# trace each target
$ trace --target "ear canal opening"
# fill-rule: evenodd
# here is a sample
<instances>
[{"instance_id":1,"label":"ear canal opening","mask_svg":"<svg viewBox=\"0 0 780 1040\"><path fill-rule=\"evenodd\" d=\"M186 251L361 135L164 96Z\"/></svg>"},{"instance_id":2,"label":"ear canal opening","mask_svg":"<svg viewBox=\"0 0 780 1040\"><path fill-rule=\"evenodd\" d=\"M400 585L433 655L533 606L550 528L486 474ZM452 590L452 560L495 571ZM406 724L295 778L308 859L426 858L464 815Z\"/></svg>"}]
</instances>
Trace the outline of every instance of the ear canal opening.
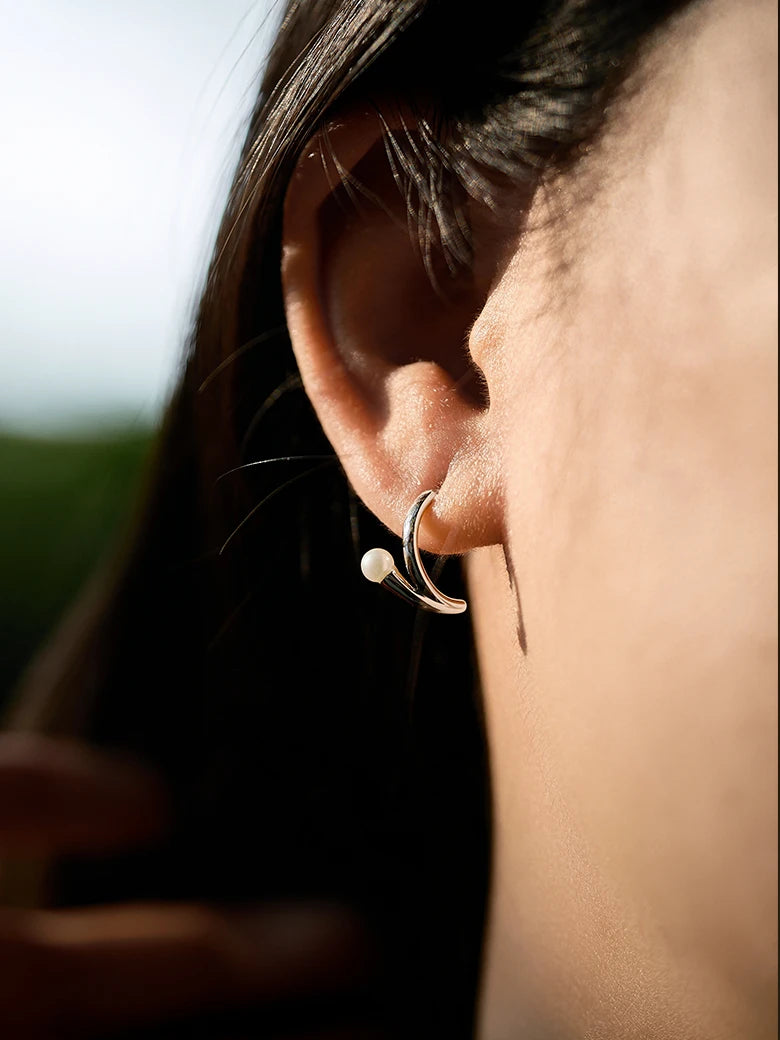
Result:
<instances>
[{"instance_id":1,"label":"ear canal opening","mask_svg":"<svg viewBox=\"0 0 780 1040\"><path fill-rule=\"evenodd\" d=\"M466 363L463 374L454 380L454 389L476 409L483 411L488 411L490 406L490 400L488 384L482 369L472 361L466 350Z\"/></svg>"}]
</instances>

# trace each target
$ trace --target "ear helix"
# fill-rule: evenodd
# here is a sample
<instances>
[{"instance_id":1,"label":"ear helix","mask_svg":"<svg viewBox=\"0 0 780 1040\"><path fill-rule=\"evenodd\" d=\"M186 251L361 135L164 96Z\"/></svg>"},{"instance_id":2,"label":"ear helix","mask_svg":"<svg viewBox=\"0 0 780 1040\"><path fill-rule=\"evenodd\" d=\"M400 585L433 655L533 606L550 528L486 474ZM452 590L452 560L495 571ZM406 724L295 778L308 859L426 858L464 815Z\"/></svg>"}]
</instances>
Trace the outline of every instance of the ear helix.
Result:
<instances>
[{"instance_id":1,"label":"ear helix","mask_svg":"<svg viewBox=\"0 0 780 1040\"><path fill-rule=\"evenodd\" d=\"M415 500L405 520L403 532L403 553L409 581L400 574L395 565L392 555L386 549L374 548L365 553L361 561L361 570L366 578L383 586L407 602L426 610L443 614L461 614L468 608L464 600L445 596L432 582L422 563L418 543L418 533L422 515L435 498L435 491L425 491Z\"/></svg>"}]
</instances>

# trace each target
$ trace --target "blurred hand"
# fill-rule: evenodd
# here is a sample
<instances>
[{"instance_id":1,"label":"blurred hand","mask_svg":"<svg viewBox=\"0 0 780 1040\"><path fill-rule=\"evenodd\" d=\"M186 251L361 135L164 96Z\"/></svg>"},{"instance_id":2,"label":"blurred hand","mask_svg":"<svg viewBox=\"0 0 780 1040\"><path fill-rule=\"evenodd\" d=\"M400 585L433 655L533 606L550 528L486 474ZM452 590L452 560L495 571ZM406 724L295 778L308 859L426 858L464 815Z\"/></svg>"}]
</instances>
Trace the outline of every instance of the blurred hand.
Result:
<instances>
[{"instance_id":1,"label":"blurred hand","mask_svg":"<svg viewBox=\"0 0 780 1040\"><path fill-rule=\"evenodd\" d=\"M22 1040L29 1038L95 1036L176 1020L333 995L345 995L365 982L367 957L364 937L353 915L332 906L270 905L239 912L200 904L133 904L65 910L0 910L0 1036ZM168 817L165 793L153 776L136 766L113 760L86 747L36 736L0 734L0 856L104 853L161 836ZM369 1037L369 1031L318 1033L315 1029L308 1037Z\"/></svg>"}]
</instances>

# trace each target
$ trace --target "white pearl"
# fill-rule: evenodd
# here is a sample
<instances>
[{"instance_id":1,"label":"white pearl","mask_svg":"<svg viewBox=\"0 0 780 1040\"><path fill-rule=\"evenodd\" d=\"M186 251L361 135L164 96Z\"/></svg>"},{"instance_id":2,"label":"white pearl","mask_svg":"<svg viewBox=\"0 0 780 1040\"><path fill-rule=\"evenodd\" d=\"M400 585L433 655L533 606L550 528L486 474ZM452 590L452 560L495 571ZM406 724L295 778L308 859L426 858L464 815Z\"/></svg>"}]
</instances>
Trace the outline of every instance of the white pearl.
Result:
<instances>
[{"instance_id":1,"label":"white pearl","mask_svg":"<svg viewBox=\"0 0 780 1040\"><path fill-rule=\"evenodd\" d=\"M372 582L381 583L394 568L394 561L392 555L387 550L380 548L373 548L365 553L361 561L361 569L364 576Z\"/></svg>"}]
</instances>

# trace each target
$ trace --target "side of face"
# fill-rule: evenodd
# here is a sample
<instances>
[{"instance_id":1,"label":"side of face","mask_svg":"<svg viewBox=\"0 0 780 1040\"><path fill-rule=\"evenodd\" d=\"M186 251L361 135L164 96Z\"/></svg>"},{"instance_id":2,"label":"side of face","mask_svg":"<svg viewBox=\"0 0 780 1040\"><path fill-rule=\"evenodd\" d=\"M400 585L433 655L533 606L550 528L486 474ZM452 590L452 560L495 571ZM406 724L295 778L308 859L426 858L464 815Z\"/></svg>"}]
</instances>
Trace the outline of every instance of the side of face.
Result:
<instances>
[{"instance_id":1,"label":"side of face","mask_svg":"<svg viewBox=\"0 0 780 1040\"><path fill-rule=\"evenodd\" d=\"M503 451L507 569L496 550L481 549L470 562L496 790L496 883L483 1010L485 1037L502 1036L513 1025L527 1029L571 1003L571 1035L587 1020L597 1035L744 1036L774 1036L776 952L776 386L776 15L772 4L711 4L692 9L646 54L603 139L578 168L536 199L526 232L473 330L471 348L490 385L493 434ZM520 609L528 653L503 651L516 628Z\"/></svg>"},{"instance_id":2,"label":"side of face","mask_svg":"<svg viewBox=\"0 0 780 1040\"><path fill-rule=\"evenodd\" d=\"M652 41L590 154L529 201L519 194L503 219L509 259L494 228L477 242L477 277L443 297L432 289L386 159L384 123L370 105L343 112L304 152L286 196L282 271L287 322L306 391L358 495L397 536L413 499L432 487L439 491L421 529L423 549L468 554L470 599L481 668L494 793L494 871L481 1026L485 1040L548 1037L761 1038L774 1034L775 913L776 377L775 10L764 0L739 5L715 0L693 6ZM393 133L405 132L406 116L387 114ZM351 191L338 190L346 170Z\"/></svg>"}]
</instances>

